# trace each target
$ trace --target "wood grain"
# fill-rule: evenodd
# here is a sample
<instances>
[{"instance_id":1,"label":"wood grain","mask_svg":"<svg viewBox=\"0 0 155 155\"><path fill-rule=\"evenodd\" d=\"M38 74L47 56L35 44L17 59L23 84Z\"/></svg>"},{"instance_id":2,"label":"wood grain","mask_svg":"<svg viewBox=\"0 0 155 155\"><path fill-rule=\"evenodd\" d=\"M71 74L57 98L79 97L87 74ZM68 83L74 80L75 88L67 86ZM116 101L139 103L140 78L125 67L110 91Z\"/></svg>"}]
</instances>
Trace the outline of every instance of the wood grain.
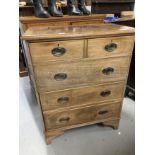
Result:
<instances>
[{"instance_id":1,"label":"wood grain","mask_svg":"<svg viewBox=\"0 0 155 155\"><path fill-rule=\"evenodd\" d=\"M46 130L45 132L45 136L46 144L51 144L52 140L58 136L59 136L64 133L65 130L69 130L69 129L82 127L88 125L86 126L95 124L99 123L101 123L105 126L109 126L115 129L118 129L120 118L116 118L118 117L114 118L110 119L110 118L99 120L92 121L92 120L88 122L80 124L79 124L68 126L63 127L58 129Z\"/></svg>"},{"instance_id":2,"label":"wood grain","mask_svg":"<svg viewBox=\"0 0 155 155\"><path fill-rule=\"evenodd\" d=\"M119 126L119 121L121 120L117 119L115 120L111 120L102 122L103 126L108 126L112 127L112 128L117 130Z\"/></svg>"},{"instance_id":3,"label":"wood grain","mask_svg":"<svg viewBox=\"0 0 155 155\"><path fill-rule=\"evenodd\" d=\"M114 118L119 117L119 112L120 104L119 102L117 103L105 105L101 104L93 106L88 106L84 107L71 109L70 107L70 110L64 109L60 111L47 111L43 112L45 121L45 125L47 130L55 129L59 128L76 124L86 123L86 122L98 120L103 120L109 118Z\"/></svg>"},{"instance_id":4,"label":"wood grain","mask_svg":"<svg viewBox=\"0 0 155 155\"><path fill-rule=\"evenodd\" d=\"M130 63L134 39L134 28L112 24L102 24L103 17L100 15L95 20L95 16L85 17L69 17L67 16L60 18L55 17L47 19L43 19L28 17L21 19L22 33L22 38L29 46L29 50L27 48L29 72L42 113L45 127L45 133L46 143L49 144L53 138L61 134L66 130L77 127L99 123L112 126L116 129L118 128L122 105L123 96ZM51 52L52 49L59 46L67 49L65 54L60 57L55 57ZM116 46L112 52L108 52L104 49L106 45L114 42ZM107 70L110 66L109 72L107 75ZM98 21L101 24L97 24Z\"/></svg>"},{"instance_id":5,"label":"wood grain","mask_svg":"<svg viewBox=\"0 0 155 155\"><path fill-rule=\"evenodd\" d=\"M89 16L73 16L65 15L62 17L58 17L42 18L38 18L34 16L24 16L26 17L21 16L20 19L20 23L22 26L24 33L28 28L32 27L41 26L54 26L75 25L79 25L79 23L82 24L88 24L89 21L90 25L92 22L92 24L96 23L97 24L105 22L103 20L103 18L107 15L105 14L92 14Z\"/></svg>"},{"instance_id":6,"label":"wood grain","mask_svg":"<svg viewBox=\"0 0 155 155\"><path fill-rule=\"evenodd\" d=\"M119 82L121 83L102 84L98 85L90 86L79 88L72 88L68 90L59 91L51 92L46 92L42 94L40 94L40 97L43 111L44 110L53 110L61 108L69 107L74 106L83 106L84 104L88 104L93 103L94 105L98 102L104 102L116 99L120 99L123 97L124 87L124 82ZM102 96L101 92L102 93L105 92L109 92L110 90L110 94L108 95ZM65 100L66 97L69 100Z\"/></svg>"},{"instance_id":7,"label":"wood grain","mask_svg":"<svg viewBox=\"0 0 155 155\"><path fill-rule=\"evenodd\" d=\"M91 20L87 21L89 20L85 21L75 21L70 23L70 25L78 26L79 25L90 25L103 24L104 21L102 20L97 20L93 22Z\"/></svg>"},{"instance_id":8,"label":"wood grain","mask_svg":"<svg viewBox=\"0 0 155 155\"><path fill-rule=\"evenodd\" d=\"M111 37L107 38L93 39L88 39L88 57L91 58L102 58L113 57L117 56L115 57L124 56L128 56L132 54L132 51L134 43L134 36L125 36L123 37ZM109 45L110 43L114 43L118 46L117 47L114 51L110 52L109 52L105 50L106 45Z\"/></svg>"},{"instance_id":9,"label":"wood grain","mask_svg":"<svg viewBox=\"0 0 155 155\"><path fill-rule=\"evenodd\" d=\"M48 42L30 43L29 46L32 59L33 63L35 64L35 63L51 61L63 60L78 59L83 58L83 52L84 40L79 40L75 41L69 40L71 41L64 41ZM52 50L58 47L62 47L66 49L66 52L61 56L59 56L59 57L52 54Z\"/></svg>"},{"instance_id":10,"label":"wood grain","mask_svg":"<svg viewBox=\"0 0 155 155\"><path fill-rule=\"evenodd\" d=\"M111 24L107 23L109 24L105 24L87 25L82 25L76 26L72 25L66 26L59 26L55 27L49 26L40 26L42 27L37 26L28 28L25 32L22 37L22 39L31 41L44 40L50 39L51 40L55 40L74 39L95 38L116 36L127 35L133 35L134 33L134 28L126 26Z\"/></svg>"},{"instance_id":11,"label":"wood grain","mask_svg":"<svg viewBox=\"0 0 155 155\"><path fill-rule=\"evenodd\" d=\"M44 65L39 66L39 65L35 66L34 69L37 85L39 91L41 92L45 92L60 90L75 87L85 86L87 85L98 84L111 81L116 81L125 80L127 77L128 69L130 61L130 57L123 57L121 58L101 59L95 60L66 62L60 63L51 63ZM111 66L114 70L114 72L109 75L106 75L102 73L103 69L107 68ZM54 76L61 73L66 74L66 79L61 81L57 81Z\"/></svg>"}]
</instances>

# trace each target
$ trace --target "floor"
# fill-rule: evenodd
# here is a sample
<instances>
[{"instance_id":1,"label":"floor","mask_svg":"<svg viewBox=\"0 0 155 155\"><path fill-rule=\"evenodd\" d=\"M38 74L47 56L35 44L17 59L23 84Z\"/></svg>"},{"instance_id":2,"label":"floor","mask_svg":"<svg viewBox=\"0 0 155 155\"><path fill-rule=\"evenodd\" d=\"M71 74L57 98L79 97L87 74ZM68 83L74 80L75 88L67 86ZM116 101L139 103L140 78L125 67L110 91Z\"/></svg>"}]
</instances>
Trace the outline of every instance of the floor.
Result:
<instances>
[{"instance_id":1,"label":"floor","mask_svg":"<svg viewBox=\"0 0 155 155\"><path fill-rule=\"evenodd\" d=\"M20 87L19 97L20 112L19 110L20 116L20 136L20 155L134 155L135 149L134 138L135 134L134 131L135 123L134 119L135 111L135 106L134 101L127 98L124 99L122 114L122 119L121 117L120 125L118 130L114 130L109 127L104 127L96 125L92 125L87 127L83 127L69 130L62 135L58 137L54 140L52 144L48 145L45 144L42 125L41 116L36 100L30 86L28 77L24 77L19 79Z\"/></svg>"}]
</instances>

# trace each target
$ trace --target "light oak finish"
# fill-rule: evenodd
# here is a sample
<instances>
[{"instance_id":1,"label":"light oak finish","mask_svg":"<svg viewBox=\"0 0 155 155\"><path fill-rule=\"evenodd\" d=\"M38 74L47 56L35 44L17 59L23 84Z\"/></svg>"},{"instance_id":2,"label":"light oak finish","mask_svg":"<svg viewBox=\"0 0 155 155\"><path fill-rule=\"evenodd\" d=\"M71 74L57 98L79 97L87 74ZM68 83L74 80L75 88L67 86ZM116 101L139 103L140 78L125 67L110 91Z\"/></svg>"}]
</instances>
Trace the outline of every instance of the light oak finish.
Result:
<instances>
[{"instance_id":1,"label":"light oak finish","mask_svg":"<svg viewBox=\"0 0 155 155\"><path fill-rule=\"evenodd\" d=\"M73 22L72 21L70 25L78 26L81 25L90 25L103 24L104 21L103 20L97 21L92 22L91 20L89 21L82 21L76 22L78 21Z\"/></svg>"},{"instance_id":2,"label":"light oak finish","mask_svg":"<svg viewBox=\"0 0 155 155\"><path fill-rule=\"evenodd\" d=\"M65 16L61 17L61 19L56 17L44 18L37 18L34 16L24 16L26 17L21 16L20 19L21 26L24 32L31 27L42 26L48 26L46 27L50 26L54 27L55 26L59 26L64 25L62 26L69 25L73 25L90 24L95 24L93 23L98 24L96 23L100 24L104 23L103 18L107 15L105 14L92 14L88 16L75 16L63 15Z\"/></svg>"},{"instance_id":3,"label":"light oak finish","mask_svg":"<svg viewBox=\"0 0 155 155\"><path fill-rule=\"evenodd\" d=\"M78 108L69 108L69 111L67 108L62 110L56 111L47 111L43 112L44 116L45 123L46 127L47 130L56 129L62 128L66 126L72 126L70 125L80 124L92 121L99 120L103 120L109 118L113 119L115 118L119 118L119 114L120 104L119 102L117 103L105 105L101 104L97 105L89 106Z\"/></svg>"},{"instance_id":4,"label":"light oak finish","mask_svg":"<svg viewBox=\"0 0 155 155\"><path fill-rule=\"evenodd\" d=\"M76 26L72 25L66 26L59 26L55 27L49 26L50 27L45 26L39 27L40 26L35 27L31 27L25 31L24 36L23 34L22 39L31 41L46 40L64 40L77 39L92 38L111 37L116 36L120 36L133 35L134 33L134 28L120 25L111 24L107 23L109 24L105 24L87 25L82 25Z\"/></svg>"},{"instance_id":5,"label":"light oak finish","mask_svg":"<svg viewBox=\"0 0 155 155\"><path fill-rule=\"evenodd\" d=\"M76 41L65 41L49 42L37 43L33 43L29 44L29 46L33 63L45 62L50 61L67 60L78 59L82 59L83 57L84 40L78 40ZM52 50L55 48L59 48L58 47L62 48L62 47L66 49L65 53L59 56L54 56L56 55L52 54Z\"/></svg>"},{"instance_id":6,"label":"light oak finish","mask_svg":"<svg viewBox=\"0 0 155 155\"><path fill-rule=\"evenodd\" d=\"M54 131L52 129L52 133L51 131L46 131L45 134L45 140L47 145L50 144L51 144L52 140L56 137L62 135L64 133L63 130L58 130L58 129Z\"/></svg>"},{"instance_id":7,"label":"light oak finish","mask_svg":"<svg viewBox=\"0 0 155 155\"><path fill-rule=\"evenodd\" d=\"M62 24L64 22L73 22L88 21L88 20L92 21L93 24L93 21L103 21L103 18L108 14L92 14L89 16L74 16L64 15L64 16L60 18L56 17L51 17L47 19L48 18L38 18L34 16L24 16L26 17L21 16L19 20L20 20L20 22L24 24L28 24L32 23L35 24L36 22L38 26L38 22L41 23L43 23L58 22Z\"/></svg>"},{"instance_id":8,"label":"light oak finish","mask_svg":"<svg viewBox=\"0 0 155 155\"><path fill-rule=\"evenodd\" d=\"M21 18L21 25L23 29L22 34L22 39L26 42L28 63L31 82L34 88L41 111L45 128L45 135L46 143L50 144L52 139L64 133L64 131L69 129L97 123L102 123L100 124L111 126L116 130L118 127L122 106L122 102L128 73L134 40L134 28L112 24L102 24L102 18L95 19L95 16L85 17L72 17L65 16L60 19L56 17L45 19L34 18L32 17ZM101 23L96 25L95 21Z\"/></svg>"},{"instance_id":9,"label":"light oak finish","mask_svg":"<svg viewBox=\"0 0 155 155\"><path fill-rule=\"evenodd\" d=\"M134 17L134 11L122 11L121 14L121 18L126 17Z\"/></svg>"},{"instance_id":10,"label":"light oak finish","mask_svg":"<svg viewBox=\"0 0 155 155\"><path fill-rule=\"evenodd\" d=\"M113 128L114 129L118 129L119 124L119 120L121 119L117 118L112 119L110 118L106 118L108 119L101 120L97 120L93 121L91 120L90 122L79 124L68 126L58 129L48 130L45 132L45 138L46 144L51 144L52 140L58 136L59 136L64 133L64 131L68 130L69 129L82 127L87 125L88 127L88 125L97 124L102 124L104 126L109 126Z\"/></svg>"},{"instance_id":11,"label":"light oak finish","mask_svg":"<svg viewBox=\"0 0 155 155\"><path fill-rule=\"evenodd\" d=\"M87 58L104 58L111 57L126 56L130 56L133 48L134 41L134 37L132 36L127 36L123 37L116 37L97 39L80 40L60 41L50 42L30 43L29 46L33 63L39 63L51 61L65 60L69 60ZM56 56L52 54L52 50L57 47L64 48L65 48L66 52L63 54L59 56ZM112 51L106 51L105 46L114 43L117 45L117 48Z\"/></svg>"},{"instance_id":12,"label":"light oak finish","mask_svg":"<svg viewBox=\"0 0 155 155\"><path fill-rule=\"evenodd\" d=\"M123 37L117 37L105 38L93 39L89 39L88 42L88 57L91 58L100 58L115 57L126 56L130 56L132 53L134 42L134 36L125 36ZM113 50L112 51L108 51L105 49L107 45L110 45L112 43L116 44L117 47Z\"/></svg>"},{"instance_id":13,"label":"light oak finish","mask_svg":"<svg viewBox=\"0 0 155 155\"><path fill-rule=\"evenodd\" d=\"M66 107L76 106L80 106L95 103L104 102L112 100L121 100L122 96L123 98L124 90L124 82L121 82L119 83L103 84L91 86L89 86L78 88L72 88L72 89L56 91L52 92L48 92L41 94L40 95L41 102L42 106L42 108L44 111L49 110L53 110L61 108L63 109Z\"/></svg>"},{"instance_id":14,"label":"light oak finish","mask_svg":"<svg viewBox=\"0 0 155 155\"><path fill-rule=\"evenodd\" d=\"M48 91L52 91L70 88L75 87L84 86L92 84L96 84L105 82L114 81L125 80L127 76L130 62L130 58L128 57L124 57L122 58L102 59L82 61L65 62L61 63L51 63L43 65L38 65L34 67L34 71L35 73L37 86L39 91L41 92ZM115 71L108 75L104 74L103 74L102 70L110 67L114 69L114 70ZM55 75L62 73L66 75L66 79L62 80L55 80Z\"/></svg>"},{"instance_id":15,"label":"light oak finish","mask_svg":"<svg viewBox=\"0 0 155 155\"><path fill-rule=\"evenodd\" d=\"M109 126L113 128L114 129L118 129L119 125L119 119L114 119L116 120L111 120L103 122L102 123L103 126Z\"/></svg>"}]
</instances>

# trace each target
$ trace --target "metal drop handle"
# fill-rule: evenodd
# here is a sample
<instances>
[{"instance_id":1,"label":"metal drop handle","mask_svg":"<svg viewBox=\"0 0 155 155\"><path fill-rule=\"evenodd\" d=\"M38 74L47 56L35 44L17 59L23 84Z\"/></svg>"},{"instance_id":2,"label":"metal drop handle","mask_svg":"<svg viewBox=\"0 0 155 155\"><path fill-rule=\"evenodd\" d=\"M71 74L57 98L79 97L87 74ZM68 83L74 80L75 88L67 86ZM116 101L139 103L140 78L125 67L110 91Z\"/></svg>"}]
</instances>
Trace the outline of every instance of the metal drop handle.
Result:
<instances>
[{"instance_id":1,"label":"metal drop handle","mask_svg":"<svg viewBox=\"0 0 155 155\"><path fill-rule=\"evenodd\" d=\"M69 101L69 97L61 97L57 99L57 101L58 103L64 105L62 104L67 104Z\"/></svg>"},{"instance_id":2,"label":"metal drop handle","mask_svg":"<svg viewBox=\"0 0 155 155\"><path fill-rule=\"evenodd\" d=\"M54 56L59 57L65 54L66 53L66 49L62 47L55 47L57 48L53 48L51 52Z\"/></svg>"},{"instance_id":3,"label":"metal drop handle","mask_svg":"<svg viewBox=\"0 0 155 155\"><path fill-rule=\"evenodd\" d=\"M70 118L71 117L63 117L65 118L61 118L60 117L59 122L69 122Z\"/></svg>"},{"instance_id":4,"label":"metal drop handle","mask_svg":"<svg viewBox=\"0 0 155 155\"><path fill-rule=\"evenodd\" d=\"M103 74L108 75L112 74L114 72L114 68L110 67L106 67L108 68L104 68L102 71Z\"/></svg>"},{"instance_id":5,"label":"metal drop handle","mask_svg":"<svg viewBox=\"0 0 155 155\"><path fill-rule=\"evenodd\" d=\"M105 50L108 52L113 52L116 48L117 50L117 44L115 43L109 43L111 44L107 44L105 47Z\"/></svg>"},{"instance_id":6,"label":"metal drop handle","mask_svg":"<svg viewBox=\"0 0 155 155\"><path fill-rule=\"evenodd\" d=\"M99 94L103 97L105 97L110 95L111 93L111 91L110 90L106 90L104 91L103 91Z\"/></svg>"},{"instance_id":7,"label":"metal drop handle","mask_svg":"<svg viewBox=\"0 0 155 155\"><path fill-rule=\"evenodd\" d=\"M65 73L59 73L54 75L54 79L58 81L62 81L66 79L67 78L67 74Z\"/></svg>"},{"instance_id":8,"label":"metal drop handle","mask_svg":"<svg viewBox=\"0 0 155 155\"><path fill-rule=\"evenodd\" d=\"M98 112L99 115L103 115L109 112L106 110L102 110Z\"/></svg>"}]
</instances>

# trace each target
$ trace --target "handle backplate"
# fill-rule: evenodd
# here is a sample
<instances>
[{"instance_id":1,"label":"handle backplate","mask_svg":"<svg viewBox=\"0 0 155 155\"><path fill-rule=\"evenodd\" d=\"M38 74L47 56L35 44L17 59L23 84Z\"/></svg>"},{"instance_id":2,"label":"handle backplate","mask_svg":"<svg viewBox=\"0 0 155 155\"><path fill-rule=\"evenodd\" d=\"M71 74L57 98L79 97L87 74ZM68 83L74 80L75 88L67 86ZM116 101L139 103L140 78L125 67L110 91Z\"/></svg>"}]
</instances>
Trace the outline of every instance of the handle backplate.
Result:
<instances>
[{"instance_id":1,"label":"handle backplate","mask_svg":"<svg viewBox=\"0 0 155 155\"><path fill-rule=\"evenodd\" d=\"M110 67L106 67L108 68L104 68L102 71L103 74L108 75L112 74L114 72L114 68Z\"/></svg>"},{"instance_id":2,"label":"handle backplate","mask_svg":"<svg viewBox=\"0 0 155 155\"><path fill-rule=\"evenodd\" d=\"M110 90L106 90L104 91L103 91L99 94L103 97L105 97L110 95L111 93L111 91Z\"/></svg>"},{"instance_id":3,"label":"handle backplate","mask_svg":"<svg viewBox=\"0 0 155 155\"><path fill-rule=\"evenodd\" d=\"M66 49L62 47L55 47L57 48L53 48L51 52L54 56L59 57L65 54L66 53Z\"/></svg>"},{"instance_id":4,"label":"handle backplate","mask_svg":"<svg viewBox=\"0 0 155 155\"><path fill-rule=\"evenodd\" d=\"M57 99L57 101L58 103L63 105L68 103L69 101L69 97L61 97Z\"/></svg>"},{"instance_id":5,"label":"handle backplate","mask_svg":"<svg viewBox=\"0 0 155 155\"><path fill-rule=\"evenodd\" d=\"M65 123L69 122L70 118L71 117L62 117L64 118L60 118L59 121L60 122L65 122Z\"/></svg>"},{"instance_id":6,"label":"handle backplate","mask_svg":"<svg viewBox=\"0 0 155 155\"><path fill-rule=\"evenodd\" d=\"M59 73L54 75L54 79L58 81L62 81L66 79L67 78L67 74L65 73Z\"/></svg>"},{"instance_id":7,"label":"handle backplate","mask_svg":"<svg viewBox=\"0 0 155 155\"><path fill-rule=\"evenodd\" d=\"M103 115L109 112L106 110L102 110L98 112L99 115Z\"/></svg>"},{"instance_id":8,"label":"handle backplate","mask_svg":"<svg viewBox=\"0 0 155 155\"><path fill-rule=\"evenodd\" d=\"M105 50L108 52L113 52L116 48L117 50L117 44L115 43L109 43L111 44L107 44L105 47Z\"/></svg>"}]
</instances>

